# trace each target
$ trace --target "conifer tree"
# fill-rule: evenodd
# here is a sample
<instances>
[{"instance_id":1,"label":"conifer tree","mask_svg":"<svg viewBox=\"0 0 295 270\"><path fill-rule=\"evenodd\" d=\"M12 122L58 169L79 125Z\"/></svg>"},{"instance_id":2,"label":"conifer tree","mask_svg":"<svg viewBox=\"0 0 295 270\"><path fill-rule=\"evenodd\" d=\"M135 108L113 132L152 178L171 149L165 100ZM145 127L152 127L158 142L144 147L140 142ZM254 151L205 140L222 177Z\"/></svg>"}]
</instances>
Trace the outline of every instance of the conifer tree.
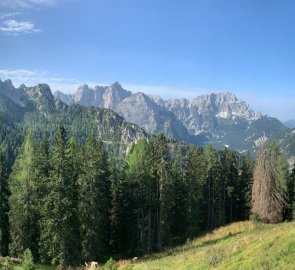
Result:
<instances>
[{"instance_id":1,"label":"conifer tree","mask_svg":"<svg viewBox=\"0 0 295 270\"><path fill-rule=\"evenodd\" d=\"M4 155L0 149L0 256L7 256L8 254L9 238L9 221L8 217L9 207L9 200L10 192L8 186L8 177L6 171L6 166L5 162Z\"/></svg>"},{"instance_id":2,"label":"conifer tree","mask_svg":"<svg viewBox=\"0 0 295 270\"><path fill-rule=\"evenodd\" d=\"M222 176L223 180L223 184L222 191L223 189L222 203L225 213L225 217L224 222L231 223L236 219L236 213L241 210L237 206L236 201L240 199L239 189L238 184L238 160L235 153L229 149L225 148L222 152L222 163L223 171ZM219 224L222 225L224 224Z\"/></svg>"},{"instance_id":3,"label":"conifer tree","mask_svg":"<svg viewBox=\"0 0 295 270\"><path fill-rule=\"evenodd\" d=\"M253 181L254 162L249 153L248 153L240 158L240 164L241 162L239 169L240 170L238 180L238 194L235 194L236 197L238 197L236 202L237 206L236 205L237 213L237 220L244 220L249 219L250 215L251 203L251 196Z\"/></svg>"},{"instance_id":4,"label":"conifer tree","mask_svg":"<svg viewBox=\"0 0 295 270\"><path fill-rule=\"evenodd\" d=\"M222 202L223 190L223 184L220 183L222 179L221 174L221 170L218 153L211 145L207 145L204 150L204 157L206 164L206 180L204 192L204 196L206 204L206 230L208 231L213 229L223 224L224 216L223 206Z\"/></svg>"},{"instance_id":5,"label":"conifer tree","mask_svg":"<svg viewBox=\"0 0 295 270\"><path fill-rule=\"evenodd\" d=\"M187 213L186 217L187 221L187 228L186 233L187 237L195 237L200 231L204 230L204 224L205 222L204 217L205 213L203 205L203 193L206 177L206 169L204 157L202 151L198 148L194 148L188 153L185 164L185 176L184 176L187 189Z\"/></svg>"},{"instance_id":6,"label":"conifer tree","mask_svg":"<svg viewBox=\"0 0 295 270\"><path fill-rule=\"evenodd\" d=\"M13 167L13 171L10 178L10 191L11 189L9 218L10 224L11 242L10 247L11 255L16 256L20 256L26 249L30 249L34 257L38 257L38 242L39 238L38 217L38 209L37 207L38 203L36 195L37 183L37 175L36 166L37 162L36 157L36 148L34 139L32 134L30 132L26 137Z\"/></svg>"},{"instance_id":7,"label":"conifer tree","mask_svg":"<svg viewBox=\"0 0 295 270\"><path fill-rule=\"evenodd\" d=\"M79 214L81 226L82 252L83 258L88 261L95 260L104 260L109 251L110 233L110 190L109 172L106 153L101 142L97 142L97 141L91 133L87 138L84 151L83 162L79 182L80 186L79 191L80 204L79 202Z\"/></svg>"},{"instance_id":8,"label":"conifer tree","mask_svg":"<svg viewBox=\"0 0 295 270\"><path fill-rule=\"evenodd\" d=\"M277 144L275 142L269 143L264 141L259 144L257 158L254 171L254 176L252 192L252 213L257 214L262 222L267 223L277 223L283 221L283 213L286 202L286 177L285 162Z\"/></svg>"},{"instance_id":9,"label":"conifer tree","mask_svg":"<svg viewBox=\"0 0 295 270\"><path fill-rule=\"evenodd\" d=\"M128 238L131 239L130 244L130 248L140 254L153 252L155 235L155 229L152 225L156 223L155 216L156 209L154 192L156 188L154 179L150 173L150 167L148 154L148 144L143 141L139 141L134 147L126 159L129 168L125 170L125 176L128 181L128 195L127 199L129 200L128 204L131 210L128 216L128 229L127 227Z\"/></svg>"},{"instance_id":10,"label":"conifer tree","mask_svg":"<svg viewBox=\"0 0 295 270\"><path fill-rule=\"evenodd\" d=\"M76 264L79 260L79 252L78 248L79 244L79 235L77 235L77 210L76 206L77 198L77 192L76 188L77 184L76 174L72 159L74 154L72 152L74 147L72 143L68 143L66 131L61 124L57 129L55 136L55 139L51 161L51 169L47 186L48 190L47 195L43 202L41 223L41 239L40 243L43 260L50 260L54 264L58 264L62 266Z\"/></svg>"},{"instance_id":11,"label":"conifer tree","mask_svg":"<svg viewBox=\"0 0 295 270\"><path fill-rule=\"evenodd\" d=\"M151 149L150 153L152 154L150 162L152 167L152 177L154 177L155 184L156 198L156 224L155 228L156 234L156 248L159 252L162 248L162 244L169 244L170 239L171 235L171 230L169 220L171 217L170 207L171 197L172 196L170 188L171 186L171 160L169 151L167 138L162 134L151 142Z\"/></svg>"},{"instance_id":12,"label":"conifer tree","mask_svg":"<svg viewBox=\"0 0 295 270\"><path fill-rule=\"evenodd\" d=\"M187 237L186 233L187 229L187 207L188 193L190 189L186 184L183 171L178 163L174 162L172 166L171 173L171 180L172 182L171 191L173 195L170 207L171 215L170 226L171 230L172 244L178 244ZM193 221L198 224L198 219Z\"/></svg>"}]
</instances>

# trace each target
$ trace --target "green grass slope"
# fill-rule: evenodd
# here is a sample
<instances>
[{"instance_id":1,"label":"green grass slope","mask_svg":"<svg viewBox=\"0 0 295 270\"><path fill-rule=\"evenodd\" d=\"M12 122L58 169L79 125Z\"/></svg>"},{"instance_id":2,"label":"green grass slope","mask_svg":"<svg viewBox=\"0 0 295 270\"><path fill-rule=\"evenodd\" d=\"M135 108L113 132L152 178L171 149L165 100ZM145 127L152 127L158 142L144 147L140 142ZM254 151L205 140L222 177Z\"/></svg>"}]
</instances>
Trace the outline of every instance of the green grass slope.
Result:
<instances>
[{"instance_id":1,"label":"green grass slope","mask_svg":"<svg viewBox=\"0 0 295 270\"><path fill-rule=\"evenodd\" d=\"M251 222L239 222L218 229L211 233L196 239L189 243L180 247L161 253L139 259L135 264L128 261L123 261L119 262L119 269L138 270L164 270L168 269L179 270L218 269L251 269L255 270L262 269L264 270L269 269L295 269L295 226L294 222L272 225L254 224Z\"/></svg>"}]
</instances>

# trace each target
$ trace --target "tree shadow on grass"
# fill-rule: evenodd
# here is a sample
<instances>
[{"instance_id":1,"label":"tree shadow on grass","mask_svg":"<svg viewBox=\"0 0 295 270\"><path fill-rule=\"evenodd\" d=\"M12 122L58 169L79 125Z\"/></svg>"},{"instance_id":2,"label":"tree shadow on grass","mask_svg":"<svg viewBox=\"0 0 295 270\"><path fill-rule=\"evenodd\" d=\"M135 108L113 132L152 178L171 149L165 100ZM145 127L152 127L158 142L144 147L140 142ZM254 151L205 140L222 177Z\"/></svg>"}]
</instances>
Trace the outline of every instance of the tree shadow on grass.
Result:
<instances>
[{"instance_id":1,"label":"tree shadow on grass","mask_svg":"<svg viewBox=\"0 0 295 270\"><path fill-rule=\"evenodd\" d=\"M229 233L225 236L214 239L210 239L205 241L201 241L194 244L189 244L178 247L168 249L160 253L151 254L146 257L142 258L142 261L158 259L171 256L171 257L176 255L180 253L180 252L184 252L201 248L208 246L214 245L226 240L227 240L238 235L242 233L243 232L237 232L235 233Z\"/></svg>"}]
</instances>

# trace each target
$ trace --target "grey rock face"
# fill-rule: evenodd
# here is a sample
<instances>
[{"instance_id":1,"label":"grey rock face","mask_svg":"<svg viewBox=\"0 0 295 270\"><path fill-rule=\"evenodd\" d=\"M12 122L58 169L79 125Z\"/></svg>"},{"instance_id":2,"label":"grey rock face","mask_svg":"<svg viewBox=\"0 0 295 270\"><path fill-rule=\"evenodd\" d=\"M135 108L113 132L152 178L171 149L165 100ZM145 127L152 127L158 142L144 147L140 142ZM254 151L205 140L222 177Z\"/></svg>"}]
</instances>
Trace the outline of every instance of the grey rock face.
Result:
<instances>
[{"instance_id":1,"label":"grey rock face","mask_svg":"<svg viewBox=\"0 0 295 270\"><path fill-rule=\"evenodd\" d=\"M7 97L13 101L13 102L18 104L19 105L23 106L25 105L24 98L25 94L22 88L21 87L18 89L14 87L11 81L12 80L5 80L3 83L0 79L0 94L1 94Z\"/></svg>"},{"instance_id":2,"label":"grey rock face","mask_svg":"<svg viewBox=\"0 0 295 270\"><path fill-rule=\"evenodd\" d=\"M55 92L55 98L59 99L68 104L76 103L87 106L95 106L103 108L108 108L114 110L126 119L126 121L134 123L140 126L150 133L158 134L159 133L164 133L169 136L181 140L185 140L191 136L181 122L177 120L174 114L170 112L164 107L158 104L150 97L142 93L131 94L132 92L125 90L117 81L109 86L95 86L94 88L90 88L86 85L80 86L74 95L66 95L61 92Z\"/></svg>"},{"instance_id":3,"label":"grey rock face","mask_svg":"<svg viewBox=\"0 0 295 270\"><path fill-rule=\"evenodd\" d=\"M87 85L83 85L78 88L75 94L65 94L57 90L54 94L55 98L59 99L67 104L75 104L75 103L86 106L95 106L105 108L113 109L117 107L121 101L133 94L130 91L124 90L121 85L117 81L109 86L96 86L93 88L91 88Z\"/></svg>"},{"instance_id":4,"label":"grey rock face","mask_svg":"<svg viewBox=\"0 0 295 270\"><path fill-rule=\"evenodd\" d=\"M256 139L263 135L270 136L276 136L287 130L277 119L261 115L261 113L254 112L246 102L240 100L233 94L228 92L198 96L190 100L186 99L176 99L164 100L158 96L149 96L142 93L136 93L132 94L130 91L124 90L120 84L115 83L109 86L97 86L92 89L87 86L81 86L74 95L65 95L61 93L56 93L55 97L60 99L69 104L73 103L77 103L89 106L95 106L112 109L124 117L127 121L132 122L140 126L150 133L156 134L163 133L168 136L176 139L194 143L211 143L216 147L221 148L226 145L241 151L252 149Z\"/></svg>"},{"instance_id":5,"label":"grey rock face","mask_svg":"<svg viewBox=\"0 0 295 270\"><path fill-rule=\"evenodd\" d=\"M166 109L174 113L177 118L182 122L183 122L191 134L199 134L203 132L215 132L217 126L218 118L230 119L234 121L238 121L238 119L243 119L249 121L258 119L263 116L259 113L255 113L246 102L238 100L234 94L230 93L221 93L217 94L203 95L190 100L184 99L173 99L165 101L164 105Z\"/></svg>"}]
</instances>

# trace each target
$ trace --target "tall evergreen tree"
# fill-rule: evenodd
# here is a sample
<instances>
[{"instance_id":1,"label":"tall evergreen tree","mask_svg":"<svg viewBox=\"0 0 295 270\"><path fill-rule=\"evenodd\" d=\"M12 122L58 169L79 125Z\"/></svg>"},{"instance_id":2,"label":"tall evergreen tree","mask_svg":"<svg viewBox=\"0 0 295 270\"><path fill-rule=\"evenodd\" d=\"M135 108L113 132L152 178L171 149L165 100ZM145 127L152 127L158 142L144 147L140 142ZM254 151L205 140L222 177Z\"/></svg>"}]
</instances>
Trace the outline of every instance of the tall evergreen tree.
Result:
<instances>
[{"instance_id":1,"label":"tall evergreen tree","mask_svg":"<svg viewBox=\"0 0 295 270\"><path fill-rule=\"evenodd\" d=\"M223 191L222 202L225 212L225 218L224 222L230 223L236 220L237 213L241 210L238 208L237 202L240 198L239 197L239 186L238 188L239 181L238 160L235 152L234 152L226 148L222 152L222 163L223 171L222 175L223 181L223 188L222 186Z\"/></svg>"},{"instance_id":2,"label":"tall evergreen tree","mask_svg":"<svg viewBox=\"0 0 295 270\"><path fill-rule=\"evenodd\" d=\"M207 145L204 150L204 156L206 164L206 175L205 192L204 196L207 210L206 209L207 215L206 230L211 230L217 227L225 224L225 219L224 194L224 187L225 189L224 181L224 177L222 177L222 168L220 158L218 153L211 145Z\"/></svg>"},{"instance_id":3,"label":"tall evergreen tree","mask_svg":"<svg viewBox=\"0 0 295 270\"><path fill-rule=\"evenodd\" d=\"M235 193L236 198L237 220L244 220L249 219L250 215L251 205L251 196L253 181L254 162L249 153L247 153L247 154L240 157L239 173L238 182L238 189L237 194Z\"/></svg>"},{"instance_id":4,"label":"tall evergreen tree","mask_svg":"<svg viewBox=\"0 0 295 270\"><path fill-rule=\"evenodd\" d=\"M84 151L83 162L79 182L80 186L79 191L80 196L79 213L81 227L82 249L82 254L84 259L89 261L94 260L104 260L109 253L110 235L110 207L111 203L110 198L110 189L109 172L106 153L101 142L97 142L93 135L91 133L87 138Z\"/></svg>"},{"instance_id":5,"label":"tall evergreen tree","mask_svg":"<svg viewBox=\"0 0 295 270\"><path fill-rule=\"evenodd\" d=\"M37 174L36 167L37 163L36 156L36 148L34 139L32 134L30 132L26 137L13 167L13 171L10 178L10 191L11 189L9 218L10 224L11 242L10 247L11 255L16 256L20 256L26 249L30 249L36 258L38 255L38 243L39 239L38 216L38 209L37 207L38 203L36 195L37 183Z\"/></svg>"},{"instance_id":6,"label":"tall evergreen tree","mask_svg":"<svg viewBox=\"0 0 295 270\"><path fill-rule=\"evenodd\" d=\"M7 256L8 254L9 238L9 220L8 216L9 208L9 200L10 192L8 186L8 177L6 171L6 166L5 162L4 155L0 149L0 256Z\"/></svg>"},{"instance_id":7,"label":"tall evergreen tree","mask_svg":"<svg viewBox=\"0 0 295 270\"><path fill-rule=\"evenodd\" d=\"M204 200L203 197L203 192L206 179L206 166L203 154L201 148L194 148L188 153L185 164L185 180L187 191L187 212L186 216L187 222L187 228L186 233L187 237L194 237L198 234L205 229L205 219L204 217L205 213L203 205Z\"/></svg>"},{"instance_id":8,"label":"tall evergreen tree","mask_svg":"<svg viewBox=\"0 0 295 270\"><path fill-rule=\"evenodd\" d=\"M160 251L163 244L170 244L171 236L171 230L169 222L171 218L170 206L172 193L170 188L172 184L171 181L171 161L168 144L167 138L162 134L151 142L151 152L150 150L151 158L150 160L152 168L152 176L155 182L156 200L156 224L155 228L156 234L157 250Z\"/></svg>"},{"instance_id":9,"label":"tall evergreen tree","mask_svg":"<svg viewBox=\"0 0 295 270\"><path fill-rule=\"evenodd\" d=\"M172 166L171 175L171 183L172 181L171 191L173 195L170 207L171 215L170 225L172 241L172 244L178 244L182 242L187 236L186 232L187 230L187 209L188 191L190 190L186 183L184 176L184 172L178 163L174 162ZM199 224L198 220L195 220L195 223Z\"/></svg>"},{"instance_id":10,"label":"tall evergreen tree","mask_svg":"<svg viewBox=\"0 0 295 270\"><path fill-rule=\"evenodd\" d=\"M129 225L127 230L129 239L133 240L129 242L131 248L139 254L148 253L152 252L154 248L155 230L156 217L155 192L156 188L154 179L151 175L148 153L148 143L141 141L136 144L126 160L128 168L125 172L125 176L128 180L128 187L129 191L126 199L130 200L128 204L131 210L128 214L127 220Z\"/></svg>"},{"instance_id":11,"label":"tall evergreen tree","mask_svg":"<svg viewBox=\"0 0 295 270\"><path fill-rule=\"evenodd\" d=\"M48 189L47 195L43 201L41 225L41 250L43 260L51 260L52 264L67 265L77 264L79 260L79 237L77 234L77 229L78 224L77 219L77 210L76 206L77 198L77 189L76 191L77 182L75 168L73 164L73 148L75 148L71 142L68 145L68 141L66 131L61 124L56 131L55 139L51 161L51 170L47 187Z\"/></svg>"}]
</instances>

